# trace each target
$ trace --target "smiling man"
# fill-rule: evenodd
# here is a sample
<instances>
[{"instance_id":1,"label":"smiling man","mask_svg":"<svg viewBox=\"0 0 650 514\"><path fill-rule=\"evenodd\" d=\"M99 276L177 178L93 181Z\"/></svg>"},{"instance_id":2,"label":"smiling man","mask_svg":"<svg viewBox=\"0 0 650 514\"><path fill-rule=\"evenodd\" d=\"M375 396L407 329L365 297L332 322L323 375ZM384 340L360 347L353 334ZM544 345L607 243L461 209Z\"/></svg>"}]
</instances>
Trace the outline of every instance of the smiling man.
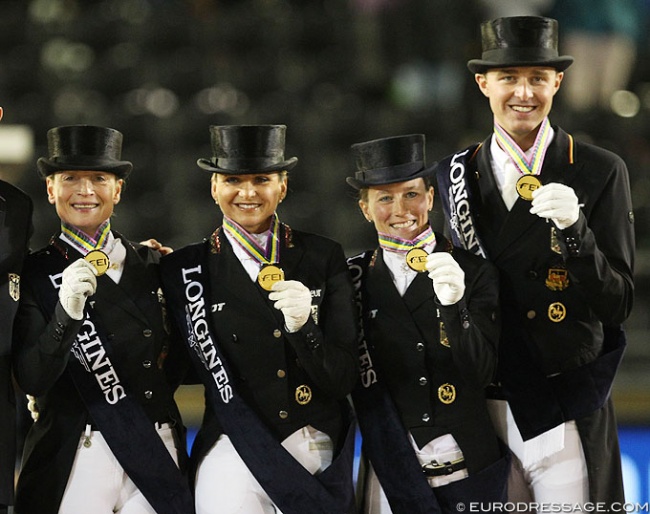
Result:
<instances>
[{"instance_id":1,"label":"smiling man","mask_svg":"<svg viewBox=\"0 0 650 514\"><path fill-rule=\"evenodd\" d=\"M558 26L556 20L539 17L510 17L488 21L481 24L482 58L467 62L493 113L494 131L484 142L462 150L441 161L437 171L440 196L454 244L491 260L499 268L503 329L500 343L497 377L489 392L491 414L498 434L514 454L509 486L509 501L583 504L588 501L611 503L624 501L615 417L609 392L626 343L621 325L631 311L633 298L634 221L627 168L619 156L600 148L574 140L572 136L548 121L553 99L573 58L558 54Z\"/></svg>"}]
</instances>

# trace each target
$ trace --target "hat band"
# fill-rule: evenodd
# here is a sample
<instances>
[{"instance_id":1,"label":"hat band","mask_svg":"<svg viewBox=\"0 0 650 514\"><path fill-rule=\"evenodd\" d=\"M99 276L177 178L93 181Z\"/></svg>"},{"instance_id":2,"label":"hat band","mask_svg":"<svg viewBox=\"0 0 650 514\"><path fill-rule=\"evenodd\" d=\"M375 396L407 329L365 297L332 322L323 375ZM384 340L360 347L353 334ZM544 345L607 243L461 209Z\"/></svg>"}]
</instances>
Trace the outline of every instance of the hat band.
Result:
<instances>
[{"instance_id":1,"label":"hat band","mask_svg":"<svg viewBox=\"0 0 650 514\"><path fill-rule=\"evenodd\" d=\"M510 63L511 62L534 62L536 61L543 62L559 58L557 49L533 47L534 48L500 48L484 51L481 58L486 61Z\"/></svg>"},{"instance_id":2,"label":"hat band","mask_svg":"<svg viewBox=\"0 0 650 514\"><path fill-rule=\"evenodd\" d=\"M420 171L424 168L424 161L415 161L393 166L357 171L354 176L358 181L370 184L379 184L391 182L398 180L408 180L408 177Z\"/></svg>"},{"instance_id":3,"label":"hat band","mask_svg":"<svg viewBox=\"0 0 650 514\"><path fill-rule=\"evenodd\" d=\"M226 169L235 171L240 170L263 170L271 167L281 165L284 161L282 156L279 161L277 158L216 158L216 168Z\"/></svg>"},{"instance_id":4,"label":"hat band","mask_svg":"<svg viewBox=\"0 0 650 514\"><path fill-rule=\"evenodd\" d=\"M88 163L103 162L117 162L121 160L113 156L105 155L84 155L78 154L76 155L54 155L49 159L51 163L66 164L73 164L77 163L82 164Z\"/></svg>"}]
</instances>

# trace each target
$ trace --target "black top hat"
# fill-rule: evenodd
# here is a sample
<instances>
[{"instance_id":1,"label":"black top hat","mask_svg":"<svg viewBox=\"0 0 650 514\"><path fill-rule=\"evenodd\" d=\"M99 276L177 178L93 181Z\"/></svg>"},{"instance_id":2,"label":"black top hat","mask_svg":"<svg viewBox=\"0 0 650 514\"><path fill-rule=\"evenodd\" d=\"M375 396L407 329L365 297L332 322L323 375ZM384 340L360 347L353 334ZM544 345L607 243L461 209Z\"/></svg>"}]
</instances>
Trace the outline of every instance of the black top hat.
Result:
<instances>
[{"instance_id":1,"label":"black top hat","mask_svg":"<svg viewBox=\"0 0 650 514\"><path fill-rule=\"evenodd\" d=\"M298 160L297 156L284 160L286 125L235 125L217 126L211 125L210 130L213 157L209 159L197 159L197 165L210 173L237 174L270 173L274 172L287 171L293 168Z\"/></svg>"},{"instance_id":2,"label":"black top hat","mask_svg":"<svg viewBox=\"0 0 650 514\"><path fill-rule=\"evenodd\" d=\"M467 66L474 73L485 73L489 68L517 66L543 66L552 67L559 71L563 71L573 63L573 57L567 55L563 56L558 56L558 22L554 19L535 16L519 16L500 18L483 22L481 26L482 52L482 58L468 61Z\"/></svg>"},{"instance_id":3,"label":"black top hat","mask_svg":"<svg viewBox=\"0 0 650 514\"><path fill-rule=\"evenodd\" d=\"M46 177L54 173L64 171L101 171L114 173L120 179L126 178L132 169L132 163L121 159L122 142L123 138L122 133L112 128L84 125L72 125L52 128L47 132L48 150L48 158L40 157L37 161L37 168L42 177Z\"/></svg>"},{"instance_id":4,"label":"black top hat","mask_svg":"<svg viewBox=\"0 0 650 514\"><path fill-rule=\"evenodd\" d=\"M355 144L350 147L355 158L357 170L354 177L347 177L345 182L357 189L363 189L371 186L403 182L430 175L434 172L435 164L426 168L425 161L425 137L421 134L406 135L383 138Z\"/></svg>"}]
</instances>

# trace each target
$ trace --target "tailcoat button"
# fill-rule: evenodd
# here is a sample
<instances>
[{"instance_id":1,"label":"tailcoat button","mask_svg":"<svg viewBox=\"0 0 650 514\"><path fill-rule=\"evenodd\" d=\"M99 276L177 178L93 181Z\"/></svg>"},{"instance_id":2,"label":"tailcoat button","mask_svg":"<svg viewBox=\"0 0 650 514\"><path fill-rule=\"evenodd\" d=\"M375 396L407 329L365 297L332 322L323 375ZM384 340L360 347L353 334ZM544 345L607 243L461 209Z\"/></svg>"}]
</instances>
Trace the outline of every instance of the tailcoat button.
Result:
<instances>
[{"instance_id":1,"label":"tailcoat button","mask_svg":"<svg viewBox=\"0 0 650 514\"><path fill-rule=\"evenodd\" d=\"M526 315L528 319L534 319L536 316L536 312L533 310L529 310Z\"/></svg>"},{"instance_id":2,"label":"tailcoat button","mask_svg":"<svg viewBox=\"0 0 650 514\"><path fill-rule=\"evenodd\" d=\"M143 332L142 331L144 337L151 337L152 333L153 333L151 329L144 329Z\"/></svg>"},{"instance_id":3,"label":"tailcoat button","mask_svg":"<svg viewBox=\"0 0 650 514\"><path fill-rule=\"evenodd\" d=\"M273 336L276 338L280 338L282 335L282 333L280 329L275 329L273 332Z\"/></svg>"},{"instance_id":4,"label":"tailcoat button","mask_svg":"<svg viewBox=\"0 0 650 514\"><path fill-rule=\"evenodd\" d=\"M427 385L428 381L426 377L425 378L424 376L419 378L419 383L422 387L423 386Z\"/></svg>"},{"instance_id":5,"label":"tailcoat button","mask_svg":"<svg viewBox=\"0 0 650 514\"><path fill-rule=\"evenodd\" d=\"M279 411L279 414L278 414L281 419L286 419L288 416L288 412L284 410Z\"/></svg>"},{"instance_id":6,"label":"tailcoat button","mask_svg":"<svg viewBox=\"0 0 650 514\"><path fill-rule=\"evenodd\" d=\"M422 421L427 422L430 420L430 415L428 413L424 413L422 416Z\"/></svg>"},{"instance_id":7,"label":"tailcoat button","mask_svg":"<svg viewBox=\"0 0 650 514\"><path fill-rule=\"evenodd\" d=\"M144 395L146 399L151 399L153 396L153 392L150 390L148 390L144 392Z\"/></svg>"},{"instance_id":8,"label":"tailcoat button","mask_svg":"<svg viewBox=\"0 0 650 514\"><path fill-rule=\"evenodd\" d=\"M286 374L285 370L279 369L277 372L277 377L279 378L283 378L287 375Z\"/></svg>"},{"instance_id":9,"label":"tailcoat button","mask_svg":"<svg viewBox=\"0 0 650 514\"><path fill-rule=\"evenodd\" d=\"M150 360L144 360L142 363L143 367L147 369L151 368L152 364L152 361Z\"/></svg>"},{"instance_id":10,"label":"tailcoat button","mask_svg":"<svg viewBox=\"0 0 650 514\"><path fill-rule=\"evenodd\" d=\"M416 350L420 352L424 350L425 346L423 342L419 342L417 343L416 344Z\"/></svg>"}]
</instances>

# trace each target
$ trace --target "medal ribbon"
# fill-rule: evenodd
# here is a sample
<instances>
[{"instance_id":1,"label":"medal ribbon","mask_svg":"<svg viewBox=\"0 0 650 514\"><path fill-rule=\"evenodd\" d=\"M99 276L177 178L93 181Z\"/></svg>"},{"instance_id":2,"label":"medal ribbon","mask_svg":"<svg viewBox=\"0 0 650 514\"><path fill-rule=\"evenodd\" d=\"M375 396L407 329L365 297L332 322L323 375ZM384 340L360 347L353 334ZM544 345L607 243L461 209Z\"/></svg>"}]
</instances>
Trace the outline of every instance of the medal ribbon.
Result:
<instances>
[{"instance_id":1,"label":"medal ribbon","mask_svg":"<svg viewBox=\"0 0 650 514\"><path fill-rule=\"evenodd\" d=\"M271 264L279 262L280 239L279 237L280 223L276 214L274 213L271 220L271 224L267 239L266 248L259 245L253 236L242 227L234 221L224 216L223 223L224 231L226 231L249 256L261 264Z\"/></svg>"},{"instance_id":2,"label":"medal ribbon","mask_svg":"<svg viewBox=\"0 0 650 514\"><path fill-rule=\"evenodd\" d=\"M435 234L430 225L426 229L413 240L408 240L383 233L378 232L378 238L379 244L382 249L396 253L406 253L414 247L423 247L435 243L436 239Z\"/></svg>"},{"instance_id":3,"label":"medal ribbon","mask_svg":"<svg viewBox=\"0 0 650 514\"><path fill-rule=\"evenodd\" d=\"M67 238L73 247L79 250L84 255L93 250L103 248L106 244L111 230L110 219L102 223L98 228L93 238L89 236L72 225L62 221L61 224L61 231Z\"/></svg>"},{"instance_id":4,"label":"medal ribbon","mask_svg":"<svg viewBox=\"0 0 650 514\"><path fill-rule=\"evenodd\" d=\"M551 127L547 116L541 124L534 143L532 153L529 160L519 146L501 126L496 123L494 125L494 133L498 144L508 155L522 175L528 174L539 175L541 170L551 135Z\"/></svg>"}]
</instances>

